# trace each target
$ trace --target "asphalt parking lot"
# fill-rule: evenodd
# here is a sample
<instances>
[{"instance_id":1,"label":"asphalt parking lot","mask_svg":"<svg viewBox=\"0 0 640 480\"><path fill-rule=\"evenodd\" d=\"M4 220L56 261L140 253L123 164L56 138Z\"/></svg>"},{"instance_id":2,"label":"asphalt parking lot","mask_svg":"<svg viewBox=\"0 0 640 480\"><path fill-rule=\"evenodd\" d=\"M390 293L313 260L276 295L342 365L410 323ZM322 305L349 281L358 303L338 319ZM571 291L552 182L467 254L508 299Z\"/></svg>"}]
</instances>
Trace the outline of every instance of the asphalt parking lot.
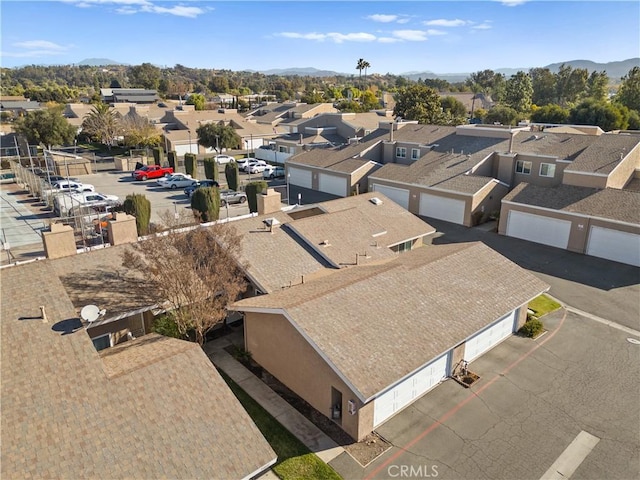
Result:
<instances>
[{"instance_id":1,"label":"asphalt parking lot","mask_svg":"<svg viewBox=\"0 0 640 480\"><path fill-rule=\"evenodd\" d=\"M536 340L513 336L471 364L469 368L482 378L468 390L452 380L446 381L376 430L394 446L366 468L362 468L345 452L330 463L343 477L348 479L379 478L504 479L540 479L582 430L600 439L573 474L573 479L634 479L640 476L640 400L638 394L638 380L640 372L640 345L627 342L629 334L561 309L544 319L548 333Z\"/></svg>"}]
</instances>

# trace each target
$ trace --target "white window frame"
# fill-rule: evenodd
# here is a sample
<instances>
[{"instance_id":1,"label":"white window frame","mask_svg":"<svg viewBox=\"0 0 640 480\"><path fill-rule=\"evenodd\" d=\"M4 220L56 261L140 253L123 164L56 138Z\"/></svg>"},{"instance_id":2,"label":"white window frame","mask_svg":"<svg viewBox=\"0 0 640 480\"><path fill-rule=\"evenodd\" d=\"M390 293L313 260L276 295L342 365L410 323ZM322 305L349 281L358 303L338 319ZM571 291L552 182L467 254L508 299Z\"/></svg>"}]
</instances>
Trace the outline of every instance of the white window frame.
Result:
<instances>
[{"instance_id":1,"label":"white window frame","mask_svg":"<svg viewBox=\"0 0 640 480\"><path fill-rule=\"evenodd\" d=\"M551 163L541 163L540 165L539 176L544 177L548 177L552 178L555 177L555 171L556 165ZM547 174L543 174L543 166L547 166ZM550 170L551 174L548 174Z\"/></svg>"},{"instance_id":2,"label":"white window frame","mask_svg":"<svg viewBox=\"0 0 640 480\"><path fill-rule=\"evenodd\" d=\"M113 347L113 338L111 333L107 333L91 338L93 344L97 351L101 351L103 349L98 350L95 344L95 341L104 337L108 337L109 339L109 347L105 347L104 349L108 348Z\"/></svg>"},{"instance_id":3,"label":"white window frame","mask_svg":"<svg viewBox=\"0 0 640 480\"><path fill-rule=\"evenodd\" d=\"M516 160L515 171L517 173L526 175L530 175L532 168L532 161Z\"/></svg>"},{"instance_id":4,"label":"white window frame","mask_svg":"<svg viewBox=\"0 0 640 480\"><path fill-rule=\"evenodd\" d=\"M396 158L406 158L406 147L396 147Z\"/></svg>"},{"instance_id":5,"label":"white window frame","mask_svg":"<svg viewBox=\"0 0 640 480\"><path fill-rule=\"evenodd\" d=\"M413 250L412 249L413 243L412 239L407 241L403 242L396 245L397 253L401 253L409 251Z\"/></svg>"},{"instance_id":6,"label":"white window frame","mask_svg":"<svg viewBox=\"0 0 640 480\"><path fill-rule=\"evenodd\" d=\"M420 149L416 148L412 148L411 153L411 158L412 160L416 160L420 158Z\"/></svg>"}]
</instances>

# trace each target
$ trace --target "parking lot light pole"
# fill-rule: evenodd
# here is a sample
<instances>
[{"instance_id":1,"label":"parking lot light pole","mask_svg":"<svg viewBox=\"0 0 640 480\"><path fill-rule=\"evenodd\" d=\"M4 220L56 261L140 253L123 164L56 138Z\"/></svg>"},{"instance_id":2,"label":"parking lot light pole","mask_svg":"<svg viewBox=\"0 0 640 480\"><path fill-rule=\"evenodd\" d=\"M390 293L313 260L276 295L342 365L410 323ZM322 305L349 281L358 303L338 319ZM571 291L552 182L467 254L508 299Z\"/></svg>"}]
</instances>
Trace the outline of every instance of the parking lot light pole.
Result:
<instances>
[{"instance_id":1,"label":"parking lot light pole","mask_svg":"<svg viewBox=\"0 0 640 480\"><path fill-rule=\"evenodd\" d=\"M189 128L188 132L189 138L189 152L192 153L192 142L191 135L191 131Z\"/></svg>"},{"instance_id":2,"label":"parking lot light pole","mask_svg":"<svg viewBox=\"0 0 640 480\"><path fill-rule=\"evenodd\" d=\"M287 173L286 180L286 191L287 201L287 205L290 205L289 194L289 187L290 177L290 173Z\"/></svg>"}]
</instances>

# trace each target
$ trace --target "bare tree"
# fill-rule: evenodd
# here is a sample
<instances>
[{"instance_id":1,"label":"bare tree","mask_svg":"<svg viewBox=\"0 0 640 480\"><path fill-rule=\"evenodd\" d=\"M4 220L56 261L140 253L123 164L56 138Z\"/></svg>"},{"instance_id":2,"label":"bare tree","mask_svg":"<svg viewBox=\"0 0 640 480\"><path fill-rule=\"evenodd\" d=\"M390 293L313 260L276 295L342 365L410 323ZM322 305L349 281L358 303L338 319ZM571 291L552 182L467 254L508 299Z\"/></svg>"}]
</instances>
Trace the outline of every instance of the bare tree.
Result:
<instances>
[{"instance_id":1,"label":"bare tree","mask_svg":"<svg viewBox=\"0 0 640 480\"><path fill-rule=\"evenodd\" d=\"M238 262L240 250L240 238L233 227L227 224L219 224L207 228L199 227L180 233L174 230L165 232L149 240L135 244L128 248L123 255L123 265L142 274L147 294L152 296L165 308L171 312L181 334L186 335L193 332L196 342L202 345L208 332L216 325L225 319L227 305L236 300L247 286L241 266Z\"/></svg>"}]
</instances>

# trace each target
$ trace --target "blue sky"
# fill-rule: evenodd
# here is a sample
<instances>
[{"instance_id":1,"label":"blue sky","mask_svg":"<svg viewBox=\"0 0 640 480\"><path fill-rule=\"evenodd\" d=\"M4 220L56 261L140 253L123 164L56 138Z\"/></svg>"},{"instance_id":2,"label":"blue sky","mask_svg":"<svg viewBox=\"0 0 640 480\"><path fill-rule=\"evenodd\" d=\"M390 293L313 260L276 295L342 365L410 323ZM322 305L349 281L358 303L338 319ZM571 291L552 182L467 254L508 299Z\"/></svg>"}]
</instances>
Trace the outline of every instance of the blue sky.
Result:
<instances>
[{"instance_id":1,"label":"blue sky","mask_svg":"<svg viewBox=\"0 0 640 480\"><path fill-rule=\"evenodd\" d=\"M2 0L0 8L1 46L0 63L4 68L32 64L73 64L88 58L105 58L134 65L149 62L159 66L183 65L189 67L240 70L264 70L293 67L312 67L357 75L356 62L362 57L372 65L368 73L404 73L414 71L429 71L439 73L466 73L486 69L539 67L558 62L580 59L602 62L617 61L640 56L640 1L529 1L525 0L423 1L251 1L93 0L27 1Z\"/></svg>"}]
</instances>

